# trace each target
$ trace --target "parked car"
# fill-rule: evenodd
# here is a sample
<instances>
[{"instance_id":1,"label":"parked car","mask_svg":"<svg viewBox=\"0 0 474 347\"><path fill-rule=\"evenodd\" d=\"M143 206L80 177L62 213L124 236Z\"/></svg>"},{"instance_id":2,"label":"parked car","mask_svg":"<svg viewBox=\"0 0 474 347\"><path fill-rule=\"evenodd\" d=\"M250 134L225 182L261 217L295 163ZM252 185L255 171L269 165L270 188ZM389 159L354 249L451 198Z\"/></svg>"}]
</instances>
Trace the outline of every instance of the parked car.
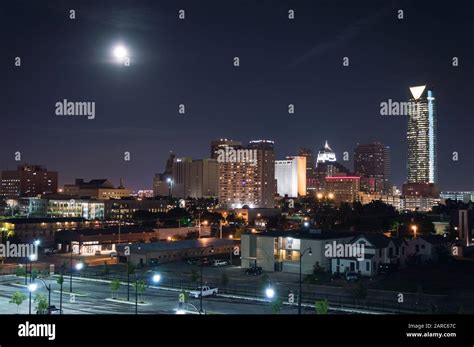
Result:
<instances>
[{"instance_id":1,"label":"parked car","mask_svg":"<svg viewBox=\"0 0 474 347\"><path fill-rule=\"evenodd\" d=\"M199 260L199 259L194 258L190 258L186 260L187 264L192 265L198 264Z\"/></svg>"},{"instance_id":2,"label":"parked car","mask_svg":"<svg viewBox=\"0 0 474 347\"><path fill-rule=\"evenodd\" d=\"M52 305L48 307L48 314L61 314L61 310L54 305ZM38 315L38 312L37 313Z\"/></svg>"},{"instance_id":3,"label":"parked car","mask_svg":"<svg viewBox=\"0 0 474 347\"><path fill-rule=\"evenodd\" d=\"M201 292L203 297L210 296L214 296L218 294L218 288L212 288L208 286L203 286L201 291L201 287L199 287L195 290L189 292L190 297L199 298L201 297Z\"/></svg>"},{"instance_id":4,"label":"parked car","mask_svg":"<svg viewBox=\"0 0 474 347\"><path fill-rule=\"evenodd\" d=\"M57 250L53 248L45 248L43 252L44 252L45 255L49 255L56 254L57 252Z\"/></svg>"},{"instance_id":5,"label":"parked car","mask_svg":"<svg viewBox=\"0 0 474 347\"><path fill-rule=\"evenodd\" d=\"M397 264L392 264L386 263L388 264L380 264L378 269L378 273L383 275L386 274L390 274L396 271L397 271L398 267Z\"/></svg>"},{"instance_id":6,"label":"parked car","mask_svg":"<svg viewBox=\"0 0 474 347\"><path fill-rule=\"evenodd\" d=\"M95 250L95 255L98 256L102 255L102 252L98 250L96 252Z\"/></svg>"},{"instance_id":7,"label":"parked car","mask_svg":"<svg viewBox=\"0 0 474 347\"><path fill-rule=\"evenodd\" d=\"M211 261L207 258L203 258L205 259L202 259L202 266L209 266L211 265Z\"/></svg>"},{"instance_id":8,"label":"parked car","mask_svg":"<svg viewBox=\"0 0 474 347\"><path fill-rule=\"evenodd\" d=\"M214 260L213 264L212 265L212 266L217 267L225 266L228 265L228 262L223 260L217 259L219 260Z\"/></svg>"},{"instance_id":9,"label":"parked car","mask_svg":"<svg viewBox=\"0 0 474 347\"><path fill-rule=\"evenodd\" d=\"M245 273L248 275L252 275L256 276L262 274L263 270L262 267L256 267L254 266L247 269L246 269Z\"/></svg>"},{"instance_id":10,"label":"parked car","mask_svg":"<svg viewBox=\"0 0 474 347\"><path fill-rule=\"evenodd\" d=\"M359 274L353 271L350 271L346 273L345 278L347 281L351 282L355 282L359 280Z\"/></svg>"}]
</instances>

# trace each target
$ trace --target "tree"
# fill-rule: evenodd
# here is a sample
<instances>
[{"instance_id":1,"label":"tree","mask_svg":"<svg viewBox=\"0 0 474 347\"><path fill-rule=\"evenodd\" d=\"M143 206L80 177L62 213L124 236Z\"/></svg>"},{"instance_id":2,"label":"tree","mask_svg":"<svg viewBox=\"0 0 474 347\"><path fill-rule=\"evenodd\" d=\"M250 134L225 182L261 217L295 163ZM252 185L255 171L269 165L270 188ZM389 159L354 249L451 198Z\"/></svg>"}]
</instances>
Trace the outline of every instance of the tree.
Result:
<instances>
[{"instance_id":1,"label":"tree","mask_svg":"<svg viewBox=\"0 0 474 347\"><path fill-rule=\"evenodd\" d=\"M46 296L47 295L39 294L39 293L35 295L34 301L36 304L36 309L38 314L46 314L48 310L48 300Z\"/></svg>"},{"instance_id":2,"label":"tree","mask_svg":"<svg viewBox=\"0 0 474 347\"><path fill-rule=\"evenodd\" d=\"M116 297L116 293L120 287L121 285L120 281L117 279L113 279L111 283L112 297L114 300Z\"/></svg>"},{"instance_id":3,"label":"tree","mask_svg":"<svg viewBox=\"0 0 474 347\"><path fill-rule=\"evenodd\" d=\"M197 271L197 270L193 268L191 271L191 282L196 283L200 277L200 276Z\"/></svg>"},{"instance_id":4,"label":"tree","mask_svg":"<svg viewBox=\"0 0 474 347\"><path fill-rule=\"evenodd\" d=\"M39 272L39 270L35 268L34 267L31 271L31 278L33 282L36 278L38 278Z\"/></svg>"},{"instance_id":5,"label":"tree","mask_svg":"<svg viewBox=\"0 0 474 347\"><path fill-rule=\"evenodd\" d=\"M18 277L22 277L26 275L26 271L25 267L21 266L18 266L16 269L16 276Z\"/></svg>"},{"instance_id":6,"label":"tree","mask_svg":"<svg viewBox=\"0 0 474 347\"><path fill-rule=\"evenodd\" d=\"M281 300L277 298L273 302L272 300L271 307L272 311L274 314L278 314L281 311L283 303L282 300Z\"/></svg>"},{"instance_id":7,"label":"tree","mask_svg":"<svg viewBox=\"0 0 474 347\"><path fill-rule=\"evenodd\" d=\"M229 278L226 272L224 272L223 274L222 272L221 279L221 283L224 287L224 291L226 291L226 288L229 282Z\"/></svg>"},{"instance_id":8,"label":"tree","mask_svg":"<svg viewBox=\"0 0 474 347\"><path fill-rule=\"evenodd\" d=\"M22 303L26 300L26 295L22 293L17 291L12 296L12 300L11 298L10 303L13 303L17 305L17 314L19 314L19 308Z\"/></svg>"},{"instance_id":9,"label":"tree","mask_svg":"<svg viewBox=\"0 0 474 347\"><path fill-rule=\"evenodd\" d=\"M314 307L317 314L327 314L329 309L328 301L325 298L324 300L318 301L316 301Z\"/></svg>"},{"instance_id":10,"label":"tree","mask_svg":"<svg viewBox=\"0 0 474 347\"><path fill-rule=\"evenodd\" d=\"M141 302L142 296L146 289L146 286L144 281L142 280L138 280L140 281L135 281L133 284L134 289L137 291L138 295L138 301Z\"/></svg>"}]
</instances>

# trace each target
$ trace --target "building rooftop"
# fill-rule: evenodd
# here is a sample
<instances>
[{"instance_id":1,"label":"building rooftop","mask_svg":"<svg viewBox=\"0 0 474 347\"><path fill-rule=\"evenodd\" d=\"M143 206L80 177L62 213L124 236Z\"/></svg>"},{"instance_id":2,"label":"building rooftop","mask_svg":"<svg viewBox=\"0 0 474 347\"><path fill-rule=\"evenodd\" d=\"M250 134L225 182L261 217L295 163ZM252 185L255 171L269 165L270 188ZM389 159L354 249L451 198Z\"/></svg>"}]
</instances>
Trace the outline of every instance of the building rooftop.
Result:
<instances>
[{"instance_id":1,"label":"building rooftop","mask_svg":"<svg viewBox=\"0 0 474 347\"><path fill-rule=\"evenodd\" d=\"M290 237L298 239L307 239L324 240L329 239L349 237L357 235L359 233L348 231L322 231L319 229L308 229L304 228L299 230L293 231L266 231L255 235L259 236L268 237Z\"/></svg>"},{"instance_id":2,"label":"building rooftop","mask_svg":"<svg viewBox=\"0 0 474 347\"><path fill-rule=\"evenodd\" d=\"M54 218L50 218L44 217L46 218L10 218L5 220L5 222L15 224L36 224L41 223L72 222L85 222L86 220L85 218L79 217L68 217Z\"/></svg>"},{"instance_id":3,"label":"building rooftop","mask_svg":"<svg viewBox=\"0 0 474 347\"><path fill-rule=\"evenodd\" d=\"M240 242L237 240L226 239L210 238L202 238L200 239L187 240L175 241L160 241L148 243L120 244L116 246L118 251L123 253L123 248L126 246L130 247L130 252L140 253L144 253L158 251L164 251L177 250L192 249L208 247L212 246L216 247L225 246L232 246L237 244Z\"/></svg>"}]
</instances>

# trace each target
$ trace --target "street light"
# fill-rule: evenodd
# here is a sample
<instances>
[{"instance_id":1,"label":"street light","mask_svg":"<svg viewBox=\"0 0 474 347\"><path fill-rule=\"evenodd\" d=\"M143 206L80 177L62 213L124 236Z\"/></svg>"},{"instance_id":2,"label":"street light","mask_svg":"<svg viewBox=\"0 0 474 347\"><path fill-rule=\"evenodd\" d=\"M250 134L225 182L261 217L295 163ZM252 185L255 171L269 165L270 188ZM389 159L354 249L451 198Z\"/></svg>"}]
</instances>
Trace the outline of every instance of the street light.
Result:
<instances>
[{"instance_id":1,"label":"street light","mask_svg":"<svg viewBox=\"0 0 474 347\"><path fill-rule=\"evenodd\" d=\"M38 258L38 254L36 253L32 253L34 254L30 254L28 258L29 258L30 264L30 283L32 283L32 262L36 261Z\"/></svg>"},{"instance_id":2,"label":"street light","mask_svg":"<svg viewBox=\"0 0 474 347\"><path fill-rule=\"evenodd\" d=\"M28 286L29 296L29 313L31 316L31 308L32 296L32 292L36 291L37 289L37 285L36 283L32 283Z\"/></svg>"},{"instance_id":3,"label":"street light","mask_svg":"<svg viewBox=\"0 0 474 347\"><path fill-rule=\"evenodd\" d=\"M138 312L138 275L139 274L135 273L135 313L137 316ZM161 280L161 275L159 274L154 274L152 277L152 282L156 284L160 282ZM143 275L141 277L142 279L144 275L149 272L152 272L152 270L149 270L141 274Z\"/></svg>"},{"instance_id":4,"label":"street light","mask_svg":"<svg viewBox=\"0 0 474 347\"><path fill-rule=\"evenodd\" d=\"M275 291L272 287L268 287L267 289L266 287L265 293L266 297L271 300L275 297Z\"/></svg>"},{"instance_id":5,"label":"street light","mask_svg":"<svg viewBox=\"0 0 474 347\"><path fill-rule=\"evenodd\" d=\"M214 253L214 246L210 245L212 246L205 247L201 250L200 255L200 260L201 258L200 265L200 292L201 290L200 297L200 314L202 314L203 310L203 256L204 252L208 249L210 250L210 253Z\"/></svg>"},{"instance_id":6,"label":"street light","mask_svg":"<svg viewBox=\"0 0 474 347\"><path fill-rule=\"evenodd\" d=\"M72 260L72 256L71 256L70 273L70 293L72 293L72 284L73 270L79 271L83 269L84 265L82 262L77 263L73 268ZM72 255L72 251L71 254Z\"/></svg>"},{"instance_id":7,"label":"street light","mask_svg":"<svg viewBox=\"0 0 474 347\"><path fill-rule=\"evenodd\" d=\"M301 314L302 292L302 259L304 255L307 251L310 256L312 256L312 251L311 247L307 247L302 253L300 249L299 266L299 286L298 305L298 314Z\"/></svg>"},{"instance_id":8,"label":"street light","mask_svg":"<svg viewBox=\"0 0 474 347\"><path fill-rule=\"evenodd\" d=\"M411 227L414 233L414 238L418 237L417 236L417 227L418 226L414 225Z\"/></svg>"}]
</instances>

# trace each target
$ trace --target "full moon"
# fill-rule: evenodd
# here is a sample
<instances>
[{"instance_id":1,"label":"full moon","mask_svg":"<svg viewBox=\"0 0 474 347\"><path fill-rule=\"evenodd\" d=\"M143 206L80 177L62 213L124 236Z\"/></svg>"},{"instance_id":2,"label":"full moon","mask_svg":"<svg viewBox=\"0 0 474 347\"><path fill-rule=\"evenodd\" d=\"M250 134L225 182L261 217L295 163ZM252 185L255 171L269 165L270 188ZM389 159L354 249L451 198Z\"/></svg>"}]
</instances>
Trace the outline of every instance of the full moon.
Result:
<instances>
[{"instance_id":1,"label":"full moon","mask_svg":"<svg viewBox=\"0 0 474 347\"><path fill-rule=\"evenodd\" d=\"M113 51L114 56L120 61L121 61L127 57L127 51L125 47L120 45L121 46L116 46Z\"/></svg>"}]
</instances>

